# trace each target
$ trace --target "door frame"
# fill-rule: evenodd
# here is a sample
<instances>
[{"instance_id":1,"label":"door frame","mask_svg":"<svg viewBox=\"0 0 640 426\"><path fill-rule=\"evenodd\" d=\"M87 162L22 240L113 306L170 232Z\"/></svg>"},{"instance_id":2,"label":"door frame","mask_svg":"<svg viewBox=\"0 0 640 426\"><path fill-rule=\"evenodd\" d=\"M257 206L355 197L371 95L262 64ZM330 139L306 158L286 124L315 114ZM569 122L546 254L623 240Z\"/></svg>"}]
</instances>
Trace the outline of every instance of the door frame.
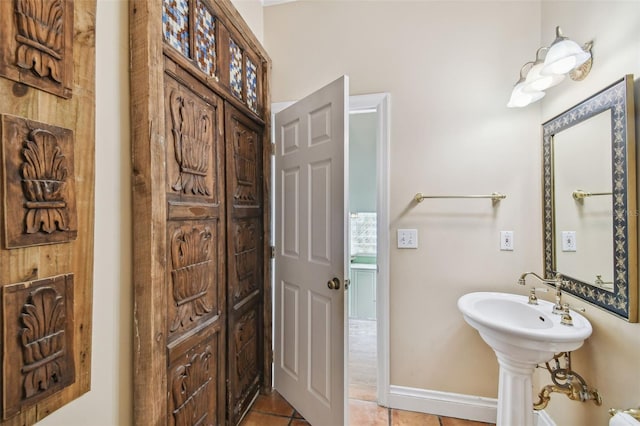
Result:
<instances>
[{"instance_id":1,"label":"door frame","mask_svg":"<svg viewBox=\"0 0 640 426\"><path fill-rule=\"evenodd\" d=\"M388 406L390 391L390 350L389 345L390 329L389 325L390 313L389 297L390 267L389 195L390 179L389 173L390 167L390 94L386 92L362 95L353 95L349 97L349 112L364 112L368 110L376 113L376 159L377 167L376 198L377 220L377 266L376 295L378 303L376 307L377 347L377 404L384 406ZM279 102L271 104L271 123L275 122L275 114L295 102ZM266 348L274 348L272 339L264 343ZM272 125L271 132L271 141L275 140L274 129ZM275 202L271 201L271 208L275 210ZM275 211L271 210L271 218L275 217ZM272 316L276 308L272 305ZM271 197L276 196L272 190ZM271 237L275 233L272 228ZM272 292L274 287L273 282L271 286ZM272 180L274 171L272 167ZM275 298L271 296L272 303Z\"/></svg>"}]
</instances>

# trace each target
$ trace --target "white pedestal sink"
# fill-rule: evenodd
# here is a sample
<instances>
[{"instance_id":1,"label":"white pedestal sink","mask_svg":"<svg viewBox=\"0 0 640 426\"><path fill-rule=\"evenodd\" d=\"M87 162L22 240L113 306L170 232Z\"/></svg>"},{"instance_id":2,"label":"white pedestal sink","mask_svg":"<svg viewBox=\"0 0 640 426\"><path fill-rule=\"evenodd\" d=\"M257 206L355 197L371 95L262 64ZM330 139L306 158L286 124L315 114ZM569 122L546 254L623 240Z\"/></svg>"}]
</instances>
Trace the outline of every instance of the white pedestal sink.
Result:
<instances>
[{"instance_id":1,"label":"white pedestal sink","mask_svg":"<svg viewBox=\"0 0 640 426\"><path fill-rule=\"evenodd\" d=\"M458 301L458 307L462 313L466 322L476 329L487 344L495 351L499 364L499 382L497 426L534 426L532 386L532 375L537 365L552 359L555 353L571 351L579 348L592 332L591 324L585 317L571 310L573 326L561 324L561 315L552 314L553 304L540 299L537 306L528 304L528 297L514 294L493 292L476 292L463 295Z\"/></svg>"}]
</instances>

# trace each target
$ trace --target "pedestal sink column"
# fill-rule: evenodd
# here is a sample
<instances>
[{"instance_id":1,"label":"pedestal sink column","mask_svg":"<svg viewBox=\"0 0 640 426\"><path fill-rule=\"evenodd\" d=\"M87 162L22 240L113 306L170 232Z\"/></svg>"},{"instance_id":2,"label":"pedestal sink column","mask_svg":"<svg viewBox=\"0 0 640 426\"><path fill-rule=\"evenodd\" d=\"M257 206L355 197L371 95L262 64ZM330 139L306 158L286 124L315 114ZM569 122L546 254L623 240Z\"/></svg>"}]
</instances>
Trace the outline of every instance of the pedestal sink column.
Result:
<instances>
[{"instance_id":1,"label":"pedestal sink column","mask_svg":"<svg viewBox=\"0 0 640 426\"><path fill-rule=\"evenodd\" d=\"M534 426L533 402L532 387L532 377L537 364L519 362L508 357L496 351L497 358L499 363L499 382L497 416L497 426Z\"/></svg>"},{"instance_id":2,"label":"pedestal sink column","mask_svg":"<svg viewBox=\"0 0 640 426\"><path fill-rule=\"evenodd\" d=\"M528 304L528 296L493 292L475 292L462 295L458 301L458 306L463 314L465 321L477 330L484 341L494 350L500 366L497 414L497 426L534 426L532 377L536 366L552 359L555 353L577 350L592 333L591 323L579 313L572 312L573 326L569 327L561 323L561 316L552 314L554 304L547 301L539 300L537 305Z\"/></svg>"}]
</instances>

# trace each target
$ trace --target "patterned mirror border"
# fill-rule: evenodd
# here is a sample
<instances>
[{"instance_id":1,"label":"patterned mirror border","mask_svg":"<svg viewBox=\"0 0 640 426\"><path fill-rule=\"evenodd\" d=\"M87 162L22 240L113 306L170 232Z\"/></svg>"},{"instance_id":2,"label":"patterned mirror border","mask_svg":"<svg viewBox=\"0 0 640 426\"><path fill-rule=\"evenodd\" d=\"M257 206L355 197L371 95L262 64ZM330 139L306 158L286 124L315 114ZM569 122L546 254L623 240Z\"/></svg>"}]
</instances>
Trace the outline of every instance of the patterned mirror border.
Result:
<instances>
[{"instance_id":1,"label":"patterned mirror border","mask_svg":"<svg viewBox=\"0 0 640 426\"><path fill-rule=\"evenodd\" d=\"M625 77L580 103L543 124L543 219L545 276L551 279L556 273L556 267L554 247L555 236L554 221L553 182L553 138L555 134L607 110L611 110L613 207L614 287L613 293L568 276L562 276L569 284L564 290L623 318L631 322L637 322L637 295L638 291L637 270L637 219L638 213L636 209L634 104L633 97L633 74Z\"/></svg>"}]
</instances>

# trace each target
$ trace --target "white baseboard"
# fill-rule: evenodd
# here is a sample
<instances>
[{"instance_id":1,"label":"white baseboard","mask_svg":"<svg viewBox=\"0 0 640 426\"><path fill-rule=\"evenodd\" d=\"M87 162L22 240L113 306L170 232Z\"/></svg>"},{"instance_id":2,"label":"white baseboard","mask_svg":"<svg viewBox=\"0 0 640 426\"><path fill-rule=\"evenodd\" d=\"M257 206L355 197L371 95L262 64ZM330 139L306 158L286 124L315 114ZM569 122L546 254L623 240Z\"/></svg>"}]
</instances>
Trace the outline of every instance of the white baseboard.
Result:
<instances>
[{"instance_id":1,"label":"white baseboard","mask_svg":"<svg viewBox=\"0 0 640 426\"><path fill-rule=\"evenodd\" d=\"M497 399L461 394L392 385L389 387L388 404L390 408L433 414L442 416L459 418L496 424L497 414ZM536 420L536 426L557 426L546 412L543 410L534 412Z\"/></svg>"},{"instance_id":2,"label":"white baseboard","mask_svg":"<svg viewBox=\"0 0 640 426\"><path fill-rule=\"evenodd\" d=\"M544 410L539 410L541 411L536 411L533 413L537 414L536 419L536 426L557 426L555 422L553 420Z\"/></svg>"},{"instance_id":3,"label":"white baseboard","mask_svg":"<svg viewBox=\"0 0 640 426\"><path fill-rule=\"evenodd\" d=\"M391 385L388 400L390 408L427 413L449 417L453 417L491 423L495 424L497 415L497 399L422 389Z\"/></svg>"}]
</instances>

